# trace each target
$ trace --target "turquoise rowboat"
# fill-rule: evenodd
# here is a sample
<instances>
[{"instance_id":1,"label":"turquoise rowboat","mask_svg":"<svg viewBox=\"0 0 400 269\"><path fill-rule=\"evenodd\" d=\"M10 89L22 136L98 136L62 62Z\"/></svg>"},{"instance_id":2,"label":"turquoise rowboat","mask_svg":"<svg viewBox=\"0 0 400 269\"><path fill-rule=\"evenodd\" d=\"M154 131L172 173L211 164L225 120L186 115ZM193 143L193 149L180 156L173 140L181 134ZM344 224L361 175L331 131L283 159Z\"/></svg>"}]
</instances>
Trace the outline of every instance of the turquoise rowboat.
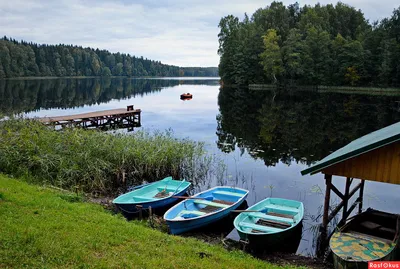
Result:
<instances>
[{"instance_id":1,"label":"turquoise rowboat","mask_svg":"<svg viewBox=\"0 0 400 269\"><path fill-rule=\"evenodd\" d=\"M202 192L195 195L189 199L183 201L168 210L164 215L164 219L169 227L170 233L175 234L179 234L205 226L217 221L229 215L231 211L235 209L243 203L248 195L248 191L243 189L226 186L219 186Z\"/></svg>"},{"instance_id":2,"label":"turquoise rowboat","mask_svg":"<svg viewBox=\"0 0 400 269\"><path fill-rule=\"evenodd\" d=\"M112 201L122 212L130 214L138 212L138 206L144 209L151 207L153 209L162 208L170 205L179 200L172 196L180 196L185 194L187 190L191 183L184 180L180 181L171 179L173 177L167 177L162 180L142 186L141 188L137 188L132 191L125 194L119 196Z\"/></svg>"},{"instance_id":3,"label":"turquoise rowboat","mask_svg":"<svg viewBox=\"0 0 400 269\"><path fill-rule=\"evenodd\" d=\"M244 212L240 213L234 220L234 225L238 232L241 240L248 242L253 248L268 250L275 250L279 249L286 243L293 241L292 239L302 230L302 222L304 214L304 207L302 202L278 198L267 198L250 207Z\"/></svg>"}]
</instances>

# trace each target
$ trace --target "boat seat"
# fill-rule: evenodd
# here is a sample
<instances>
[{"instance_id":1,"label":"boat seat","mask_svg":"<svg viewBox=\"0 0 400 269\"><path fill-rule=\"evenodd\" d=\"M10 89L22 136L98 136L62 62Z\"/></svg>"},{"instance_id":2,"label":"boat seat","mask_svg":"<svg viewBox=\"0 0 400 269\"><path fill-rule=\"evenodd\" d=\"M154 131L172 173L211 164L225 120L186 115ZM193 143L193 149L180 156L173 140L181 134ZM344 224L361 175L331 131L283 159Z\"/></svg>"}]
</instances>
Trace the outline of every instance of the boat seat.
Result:
<instances>
[{"instance_id":1,"label":"boat seat","mask_svg":"<svg viewBox=\"0 0 400 269\"><path fill-rule=\"evenodd\" d=\"M141 200L136 202L145 201L153 201L156 199L152 198L139 196L135 196L131 198L135 201L136 200Z\"/></svg>"},{"instance_id":2,"label":"boat seat","mask_svg":"<svg viewBox=\"0 0 400 269\"><path fill-rule=\"evenodd\" d=\"M272 204L268 204L266 207L266 209L280 210L295 214L299 213L299 212L298 208L294 207L287 206L281 205Z\"/></svg>"},{"instance_id":3,"label":"boat seat","mask_svg":"<svg viewBox=\"0 0 400 269\"><path fill-rule=\"evenodd\" d=\"M260 212L252 212L247 215L255 218L259 218L267 220L275 221L280 222L287 224L293 224L295 221L291 218L286 218L274 216L268 215L264 213Z\"/></svg>"},{"instance_id":4,"label":"boat seat","mask_svg":"<svg viewBox=\"0 0 400 269\"><path fill-rule=\"evenodd\" d=\"M227 208L231 206L230 205L222 204L209 201L205 200L199 200L195 199L197 200L193 200L193 203L197 204L201 204L217 207L223 208Z\"/></svg>"},{"instance_id":5,"label":"boat seat","mask_svg":"<svg viewBox=\"0 0 400 269\"><path fill-rule=\"evenodd\" d=\"M241 197L239 198L243 197L243 194L233 192L223 191L215 191L214 194L218 194L230 196Z\"/></svg>"},{"instance_id":6,"label":"boat seat","mask_svg":"<svg viewBox=\"0 0 400 269\"><path fill-rule=\"evenodd\" d=\"M294 219L294 215L285 214L273 212L266 212L265 214L273 216L285 218L292 219L292 220Z\"/></svg>"},{"instance_id":7,"label":"boat seat","mask_svg":"<svg viewBox=\"0 0 400 269\"><path fill-rule=\"evenodd\" d=\"M374 230L381 227L381 225L371 221L364 221L360 223L360 226L369 230Z\"/></svg>"},{"instance_id":8,"label":"boat seat","mask_svg":"<svg viewBox=\"0 0 400 269\"><path fill-rule=\"evenodd\" d=\"M202 216L206 214L206 213L194 210L182 210L179 215L191 214L199 216Z\"/></svg>"},{"instance_id":9,"label":"boat seat","mask_svg":"<svg viewBox=\"0 0 400 269\"><path fill-rule=\"evenodd\" d=\"M259 231L269 233L273 233L283 231L284 229L277 228L261 225L255 224L253 223L241 222L239 225L244 228L248 228Z\"/></svg>"}]
</instances>

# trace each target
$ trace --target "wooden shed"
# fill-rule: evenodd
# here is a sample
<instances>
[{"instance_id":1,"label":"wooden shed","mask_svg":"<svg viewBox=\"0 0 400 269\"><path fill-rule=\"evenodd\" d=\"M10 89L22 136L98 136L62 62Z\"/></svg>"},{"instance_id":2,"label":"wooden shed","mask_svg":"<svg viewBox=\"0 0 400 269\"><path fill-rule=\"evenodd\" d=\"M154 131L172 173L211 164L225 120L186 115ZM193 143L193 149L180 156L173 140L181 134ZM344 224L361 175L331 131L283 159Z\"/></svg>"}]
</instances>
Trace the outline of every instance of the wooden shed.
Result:
<instances>
[{"instance_id":1,"label":"wooden shed","mask_svg":"<svg viewBox=\"0 0 400 269\"><path fill-rule=\"evenodd\" d=\"M321 228L326 231L328 224L336 215L343 208L342 222L344 222L358 204L360 213L362 209L363 193L365 180L375 181L396 184L400 184L400 122L394 124L361 137L334 152L305 170L301 171L301 175L312 174L321 172L325 175L326 189L324 208L323 221ZM332 176L341 176L346 178L345 190L341 193L338 189L332 182ZM331 190L342 199L338 206L329 214L329 207ZM349 208L348 201L359 189L359 196L353 204ZM350 190L354 178L360 180L354 188Z\"/></svg>"}]
</instances>

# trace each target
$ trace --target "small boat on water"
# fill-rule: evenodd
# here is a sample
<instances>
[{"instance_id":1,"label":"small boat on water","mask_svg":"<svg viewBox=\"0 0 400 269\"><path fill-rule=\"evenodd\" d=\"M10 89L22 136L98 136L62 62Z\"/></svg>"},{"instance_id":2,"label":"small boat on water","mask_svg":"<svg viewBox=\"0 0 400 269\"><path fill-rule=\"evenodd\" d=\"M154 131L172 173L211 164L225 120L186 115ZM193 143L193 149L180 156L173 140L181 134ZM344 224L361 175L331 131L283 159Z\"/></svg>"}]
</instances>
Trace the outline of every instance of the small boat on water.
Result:
<instances>
[{"instance_id":1,"label":"small boat on water","mask_svg":"<svg viewBox=\"0 0 400 269\"><path fill-rule=\"evenodd\" d=\"M343 269L358 268L368 268L368 261L379 261L390 260L392 261L400 259L399 237L400 227L400 215L393 214L379 211L370 208L363 212L353 217L342 227L332 235L329 244L333 254L334 267Z\"/></svg>"},{"instance_id":2,"label":"small boat on water","mask_svg":"<svg viewBox=\"0 0 400 269\"><path fill-rule=\"evenodd\" d=\"M173 180L172 177L167 177L162 180L158 181L148 184L140 186L132 191L125 194L119 196L113 200L113 203L117 205L119 209L125 213L134 213L138 212L137 205L144 209L146 209L150 207L154 209L164 207L178 201L178 198L172 196L177 196L184 195L191 183L184 180L179 181L177 180Z\"/></svg>"},{"instance_id":3,"label":"small boat on water","mask_svg":"<svg viewBox=\"0 0 400 269\"><path fill-rule=\"evenodd\" d=\"M218 186L195 195L179 203L171 208L163 215L169 227L170 233L175 234L179 234L208 225L227 216L232 211L242 204L245 200L248 194L248 191L243 189L226 186Z\"/></svg>"},{"instance_id":4,"label":"small boat on water","mask_svg":"<svg viewBox=\"0 0 400 269\"><path fill-rule=\"evenodd\" d=\"M293 241L293 237L300 232L301 234L303 215L304 217L304 207L302 202L278 198L267 198L250 207L244 212L240 213L234 220L234 225L238 232L241 240L248 242L252 247L277 250L283 244Z\"/></svg>"},{"instance_id":5,"label":"small boat on water","mask_svg":"<svg viewBox=\"0 0 400 269\"><path fill-rule=\"evenodd\" d=\"M193 95L189 93L184 93L180 95L180 97L182 100L187 99L192 99Z\"/></svg>"}]
</instances>

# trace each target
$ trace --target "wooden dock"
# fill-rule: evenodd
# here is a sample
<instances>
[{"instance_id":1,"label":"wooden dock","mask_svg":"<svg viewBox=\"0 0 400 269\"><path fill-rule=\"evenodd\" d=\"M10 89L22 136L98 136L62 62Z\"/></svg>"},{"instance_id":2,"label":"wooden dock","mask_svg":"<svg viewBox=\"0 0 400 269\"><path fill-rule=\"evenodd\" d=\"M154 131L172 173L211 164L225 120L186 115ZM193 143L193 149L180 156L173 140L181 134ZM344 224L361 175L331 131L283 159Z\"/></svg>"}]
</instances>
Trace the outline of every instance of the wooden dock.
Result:
<instances>
[{"instance_id":1,"label":"wooden dock","mask_svg":"<svg viewBox=\"0 0 400 269\"><path fill-rule=\"evenodd\" d=\"M57 126L62 127L70 127L93 128L97 128L105 130L115 128L127 128L140 127L141 125L141 109L134 109L133 106L129 106L125 109L116 109L100 111L71 115L62 116L46 117L38 118L39 121L47 125Z\"/></svg>"}]
</instances>

